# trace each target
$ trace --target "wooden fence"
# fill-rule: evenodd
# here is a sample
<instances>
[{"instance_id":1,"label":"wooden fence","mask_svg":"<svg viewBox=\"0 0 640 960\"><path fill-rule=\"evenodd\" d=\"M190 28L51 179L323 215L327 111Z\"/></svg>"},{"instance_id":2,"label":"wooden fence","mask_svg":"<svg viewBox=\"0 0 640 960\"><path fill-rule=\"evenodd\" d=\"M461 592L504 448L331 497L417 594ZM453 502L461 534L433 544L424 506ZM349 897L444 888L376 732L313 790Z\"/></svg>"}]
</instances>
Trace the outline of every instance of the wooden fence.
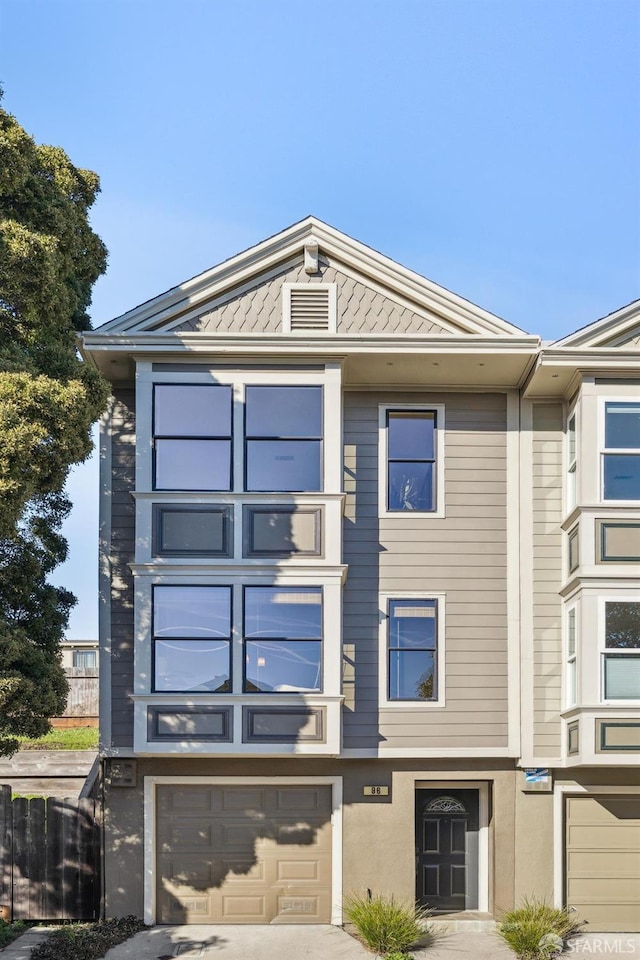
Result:
<instances>
[{"instance_id":1,"label":"wooden fence","mask_svg":"<svg viewBox=\"0 0 640 960\"><path fill-rule=\"evenodd\" d=\"M30 920L56 920L60 919L91 920L98 918L100 909L100 845L99 808L96 800L69 798L11 798L11 786L0 785L0 906L9 906L12 918Z\"/></svg>"}]
</instances>

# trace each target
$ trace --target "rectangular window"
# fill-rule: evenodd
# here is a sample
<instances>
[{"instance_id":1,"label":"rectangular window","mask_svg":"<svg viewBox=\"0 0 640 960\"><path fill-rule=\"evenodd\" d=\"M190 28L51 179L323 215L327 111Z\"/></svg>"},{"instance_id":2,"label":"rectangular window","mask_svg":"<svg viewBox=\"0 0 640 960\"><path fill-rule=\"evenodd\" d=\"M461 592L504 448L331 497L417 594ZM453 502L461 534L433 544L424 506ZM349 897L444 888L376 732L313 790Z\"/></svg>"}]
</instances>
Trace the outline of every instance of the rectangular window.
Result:
<instances>
[{"instance_id":1,"label":"rectangular window","mask_svg":"<svg viewBox=\"0 0 640 960\"><path fill-rule=\"evenodd\" d=\"M93 669L97 667L97 654L95 650L74 650L72 656L72 668Z\"/></svg>"},{"instance_id":2,"label":"rectangular window","mask_svg":"<svg viewBox=\"0 0 640 960\"><path fill-rule=\"evenodd\" d=\"M603 465L603 499L607 501L626 500L640 500L640 404L632 402L612 402L605 402L605 447L602 455Z\"/></svg>"},{"instance_id":3,"label":"rectangular window","mask_svg":"<svg viewBox=\"0 0 640 960\"><path fill-rule=\"evenodd\" d=\"M232 484L231 469L232 403L232 387L217 385L156 384L154 390L153 430L154 434L154 490L167 490L230 491Z\"/></svg>"},{"instance_id":4,"label":"rectangular window","mask_svg":"<svg viewBox=\"0 0 640 960\"><path fill-rule=\"evenodd\" d=\"M575 410L568 419L567 428L567 508L569 513L576 506L577 471L576 423Z\"/></svg>"},{"instance_id":5,"label":"rectangular window","mask_svg":"<svg viewBox=\"0 0 640 960\"><path fill-rule=\"evenodd\" d=\"M248 386L246 390L245 425L246 450L245 477L247 491L286 492L319 491L323 489L322 476L323 391L321 386Z\"/></svg>"},{"instance_id":6,"label":"rectangular window","mask_svg":"<svg viewBox=\"0 0 640 960\"><path fill-rule=\"evenodd\" d=\"M576 630L576 608L574 607L567 610L567 616L566 627L567 631L566 638L566 705L569 707L575 705L577 701L577 653Z\"/></svg>"},{"instance_id":7,"label":"rectangular window","mask_svg":"<svg viewBox=\"0 0 640 960\"><path fill-rule=\"evenodd\" d=\"M640 700L640 601L606 601L605 606L605 630L603 662L603 692L605 700Z\"/></svg>"},{"instance_id":8,"label":"rectangular window","mask_svg":"<svg viewBox=\"0 0 640 960\"><path fill-rule=\"evenodd\" d=\"M154 504L153 554L157 556L193 556L197 557L218 556L229 556L231 548L231 509L227 507L212 507L197 505L167 506Z\"/></svg>"},{"instance_id":9,"label":"rectangular window","mask_svg":"<svg viewBox=\"0 0 640 960\"><path fill-rule=\"evenodd\" d=\"M395 407L381 406L379 420L379 455L380 473L379 480L380 500L379 506L381 516L403 513L443 516L443 502L444 408L440 406L428 406L408 405Z\"/></svg>"},{"instance_id":10,"label":"rectangular window","mask_svg":"<svg viewBox=\"0 0 640 960\"><path fill-rule=\"evenodd\" d=\"M579 565L579 528L577 525L568 535L568 570L570 574L577 569Z\"/></svg>"},{"instance_id":11,"label":"rectangular window","mask_svg":"<svg viewBox=\"0 0 640 960\"><path fill-rule=\"evenodd\" d=\"M244 587L244 659L245 663L244 692L317 692L322 690L322 658L323 608L321 587Z\"/></svg>"},{"instance_id":12,"label":"rectangular window","mask_svg":"<svg viewBox=\"0 0 640 960\"><path fill-rule=\"evenodd\" d=\"M231 588L227 586L171 586L153 587L154 690L165 692L209 692L222 693L231 691Z\"/></svg>"},{"instance_id":13,"label":"rectangular window","mask_svg":"<svg viewBox=\"0 0 640 960\"><path fill-rule=\"evenodd\" d=\"M438 699L438 677L437 673L438 647L438 601L434 599L406 599L388 599L387 624L387 669L388 687L387 696L390 701L405 700L434 701Z\"/></svg>"}]
</instances>

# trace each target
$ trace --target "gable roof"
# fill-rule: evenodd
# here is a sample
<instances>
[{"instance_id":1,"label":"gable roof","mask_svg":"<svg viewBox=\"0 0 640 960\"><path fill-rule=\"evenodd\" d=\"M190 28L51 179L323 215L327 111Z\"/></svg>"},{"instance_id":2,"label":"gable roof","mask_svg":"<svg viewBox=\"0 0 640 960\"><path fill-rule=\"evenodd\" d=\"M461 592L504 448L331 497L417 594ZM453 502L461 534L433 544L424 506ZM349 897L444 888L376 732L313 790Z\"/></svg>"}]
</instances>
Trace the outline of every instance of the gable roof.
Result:
<instances>
[{"instance_id":1,"label":"gable roof","mask_svg":"<svg viewBox=\"0 0 640 960\"><path fill-rule=\"evenodd\" d=\"M294 258L304 256L305 245L314 244L323 252L378 286L384 287L386 294L404 304L411 303L416 311L434 318L445 335L464 336L522 337L524 331L414 272L310 215L273 236L93 330L94 335L133 335L149 333L166 333L197 313L202 313L212 301L218 301L239 288L247 289Z\"/></svg>"},{"instance_id":2,"label":"gable roof","mask_svg":"<svg viewBox=\"0 0 640 960\"><path fill-rule=\"evenodd\" d=\"M610 314L588 325L553 343L553 347L571 347L594 348L626 346L627 349L636 347L640 350L640 300L635 300Z\"/></svg>"}]
</instances>

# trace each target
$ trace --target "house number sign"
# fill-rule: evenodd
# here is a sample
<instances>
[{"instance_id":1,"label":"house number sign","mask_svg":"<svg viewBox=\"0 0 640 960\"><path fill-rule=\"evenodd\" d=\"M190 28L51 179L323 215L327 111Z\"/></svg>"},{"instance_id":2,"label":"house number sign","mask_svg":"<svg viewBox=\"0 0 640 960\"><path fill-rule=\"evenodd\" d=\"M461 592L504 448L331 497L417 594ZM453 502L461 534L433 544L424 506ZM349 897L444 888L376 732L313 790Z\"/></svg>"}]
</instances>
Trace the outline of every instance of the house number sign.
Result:
<instances>
[{"instance_id":1,"label":"house number sign","mask_svg":"<svg viewBox=\"0 0 640 960\"><path fill-rule=\"evenodd\" d=\"M363 787L363 796L374 796L376 797L387 796L389 795L389 786L372 785Z\"/></svg>"}]
</instances>

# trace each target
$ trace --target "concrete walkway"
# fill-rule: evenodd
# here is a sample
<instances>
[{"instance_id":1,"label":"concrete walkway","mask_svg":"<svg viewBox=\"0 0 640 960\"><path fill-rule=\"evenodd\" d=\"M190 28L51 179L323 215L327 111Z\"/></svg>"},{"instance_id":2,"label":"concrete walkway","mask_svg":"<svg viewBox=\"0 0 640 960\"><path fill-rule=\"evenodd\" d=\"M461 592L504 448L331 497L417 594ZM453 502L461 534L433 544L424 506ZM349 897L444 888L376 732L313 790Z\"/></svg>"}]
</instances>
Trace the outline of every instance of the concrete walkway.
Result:
<instances>
[{"instance_id":1,"label":"concrete walkway","mask_svg":"<svg viewBox=\"0 0 640 960\"><path fill-rule=\"evenodd\" d=\"M33 949L53 931L56 927L43 927L31 928L10 944L0 951L1 960L28 960Z\"/></svg>"}]
</instances>

